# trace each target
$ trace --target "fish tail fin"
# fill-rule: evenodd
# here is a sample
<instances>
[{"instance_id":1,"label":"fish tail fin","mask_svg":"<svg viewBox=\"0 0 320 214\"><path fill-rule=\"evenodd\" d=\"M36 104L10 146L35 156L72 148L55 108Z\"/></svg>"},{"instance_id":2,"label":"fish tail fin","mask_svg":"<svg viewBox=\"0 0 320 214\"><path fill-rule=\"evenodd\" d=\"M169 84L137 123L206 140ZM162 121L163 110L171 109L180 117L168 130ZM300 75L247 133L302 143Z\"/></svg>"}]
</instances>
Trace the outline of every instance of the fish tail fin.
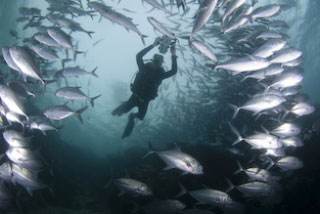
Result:
<instances>
[{"instance_id":1,"label":"fish tail fin","mask_svg":"<svg viewBox=\"0 0 320 214\"><path fill-rule=\"evenodd\" d=\"M266 169L265 170L269 171L275 164L275 162L268 156L266 156L266 157L270 163Z\"/></svg>"},{"instance_id":2,"label":"fish tail fin","mask_svg":"<svg viewBox=\"0 0 320 214\"><path fill-rule=\"evenodd\" d=\"M43 94L46 90L46 86L51 83L56 82L56 80L42 80L41 82L42 84Z\"/></svg>"},{"instance_id":3,"label":"fish tail fin","mask_svg":"<svg viewBox=\"0 0 320 214\"><path fill-rule=\"evenodd\" d=\"M56 131L58 132L65 126L62 125L58 127L56 127Z\"/></svg>"},{"instance_id":4,"label":"fish tail fin","mask_svg":"<svg viewBox=\"0 0 320 214\"><path fill-rule=\"evenodd\" d=\"M98 67L95 67L91 72L91 73L94 77L98 78L98 75L95 73Z\"/></svg>"},{"instance_id":5,"label":"fish tail fin","mask_svg":"<svg viewBox=\"0 0 320 214\"><path fill-rule=\"evenodd\" d=\"M144 155L142 159L143 159L150 155L154 153L155 151L151 143L151 140L150 142L149 140L148 145L150 151L145 155Z\"/></svg>"},{"instance_id":6,"label":"fish tail fin","mask_svg":"<svg viewBox=\"0 0 320 214\"><path fill-rule=\"evenodd\" d=\"M63 69L65 68L65 63L73 60L71 59L67 58L65 59L61 59L62 70Z\"/></svg>"},{"instance_id":7,"label":"fish tail fin","mask_svg":"<svg viewBox=\"0 0 320 214\"><path fill-rule=\"evenodd\" d=\"M94 100L100 97L101 95L100 93L100 95L90 98L89 99L91 106L94 107Z\"/></svg>"},{"instance_id":8,"label":"fish tail fin","mask_svg":"<svg viewBox=\"0 0 320 214\"><path fill-rule=\"evenodd\" d=\"M235 145L243 140L243 139L235 127L234 128L230 122L228 122L228 124L230 127L232 131L236 136L237 134L237 138L236 141L231 145Z\"/></svg>"},{"instance_id":9,"label":"fish tail fin","mask_svg":"<svg viewBox=\"0 0 320 214\"><path fill-rule=\"evenodd\" d=\"M42 92L45 93L46 89L46 83L43 79L41 82L42 86Z\"/></svg>"},{"instance_id":10,"label":"fish tail fin","mask_svg":"<svg viewBox=\"0 0 320 214\"><path fill-rule=\"evenodd\" d=\"M235 187L231 181L230 179L226 178L225 179L228 184L229 186L229 188L224 192L228 193L232 191Z\"/></svg>"},{"instance_id":11,"label":"fish tail fin","mask_svg":"<svg viewBox=\"0 0 320 214\"><path fill-rule=\"evenodd\" d=\"M240 80L240 82L244 82L245 80L249 78L249 76L246 76Z\"/></svg>"},{"instance_id":12,"label":"fish tail fin","mask_svg":"<svg viewBox=\"0 0 320 214\"><path fill-rule=\"evenodd\" d=\"M143 39L149 36L141 34L141 36L140 36L143 44L145 47L146 43L145 45L145 39Z\"/></svg>"},{"instance_id":13,"label":"fish tail fin","mask_svg":"<svg viewBox=\"0 0 320 214\"><path fill-rule=\"evenodd\" d=\"M81 123L83 123L83 118L82 120L81 114L89 107L87 106L84 107L76 111L76 114Z\"/></svg>"},{"instance_id":14,"label":"fish tail fin","mask_svg":"<svg viewBox=\"0 0 320 214\"><path fill-rule=\"evenodd\" d=\"M260 125L261 129L265 132L263 133L270 134L270 131L267 129L262 125L261 126Z\"/></svg>"},{"instance_id":15,"label":"fish tail fin","mask_svg":"<svg viewBox=\"0 0 320 214\"><path fill-rule=\"evenodd\" d=\"M290 111L285 108L284 109L284 113L282 117L281 116L281 120L284 120L290 112Z\"/></svg>"},{"instance_id":16,"label":"fish tail fin","mask_svg":"<svg viewBox=\"0 0 320 214\"><path fill-rule=\"evenodd\" d=\"M75 62L78 54L83 54L87 52L83 51L77 51L73 50L73 59Z\"/></svg>"},{"instance_id":17,"label":"fish tail fin","mask_svg":"<svg viewBox=\"0 0 320 214\"><path fill-rule=\"evenodd\" d=\"M241 108L236 106L237 105L229 104L227 105L230 106L234 111L232 118L233 119L235 119L238 113Z\"/></svg>"},{"instance_id":18,"label":"fish tail fin","mask_svg":"<svg viewBox=\"0 0 320 214\"><path fill-rule=\"evenodd\" d=\"M240 162L238 161L237 160L237 164L239 168L239 169L232 174L237 174L244 171L244 170Z\"/></svg>"},{"instance_id":19,"label":"fish tail fin","mask_svg":"<svg viewBox=\"0 0 320 214\"><path fill-rule=\"evenodd\" d=\"M209 63L205 64L205 66L211 68L212 70L216 70L216 65L214 64L207 64Z\"/></svg>"},{"instance_id":20,"label":"fish tail fin","mask_svg":"<svg viewBox=\"0 0 320 214\"><path fill-rule=\"evenodd\" d=\"M175 198L181 197L183 195L187 194L188 192L184 186L180 183L178 183L181 190L180 193L175 196Z\"/></svg>"},{"instance_id":21,"label":"fish tail fin","mask_svg":"<svg viewBox=\"0 0 320 214\"><path fill-rule=\"evenodd\" d=\"M33 96L34 103L36 103L36 95L35 94L31 94L32 98Z\"/></svg>"},{"instance_id":22,"label":"fish tail fin","mask_svg":"<svg viewBox=\"0 0 320 214\"><path fill-rule=\"evenodd\" d=\"M92 37L92 35L90 35L96 32L90 31L86 31L86 32L91 39Z\"/></svg>"},{"instance_id":23,"label":"fish tail fin","mask_svg":"<svg viewBox=\"0 0 320 214\"><path fill-rule=\"evenodd\" d=\"M271 86L269 86L263 83L259 82L258 82L261 86L265 88L263 95L264 93L264 95L267 94Z\"/></svg>"}]
</instances>

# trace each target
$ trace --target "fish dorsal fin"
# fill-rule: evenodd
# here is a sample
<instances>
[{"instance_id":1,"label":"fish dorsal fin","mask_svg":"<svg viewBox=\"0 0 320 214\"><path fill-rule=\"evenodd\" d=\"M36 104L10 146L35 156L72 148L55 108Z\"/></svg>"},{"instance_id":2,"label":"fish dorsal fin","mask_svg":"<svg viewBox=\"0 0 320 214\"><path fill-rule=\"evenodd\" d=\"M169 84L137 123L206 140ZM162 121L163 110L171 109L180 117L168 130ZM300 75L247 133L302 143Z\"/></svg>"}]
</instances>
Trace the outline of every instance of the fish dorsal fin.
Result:
<instances>
[{"instance_id":1,"label":"fish dorsal fin","mask_svg":"<svg viewBox=\"0 0 320 214\"><path fill-rule=\"evenodd\" d=\"M125 178L130 178L129 173L126 167L125 172Z\"/></svg>"},{"instance_id":2,"label":"fish dorsal fin","mask_svg":"<svg viewBox=\"0 0 320 214\"><path fill-rule=\"evenodd\" d=\"M206 185L202 184L202 187L205 189L212 189Z\"/></svg>"},{"instance_id":3,"label":"fish dorsal fin","mask_svg":"<svg viewBox=\"0 0 320 214\"><path fill-rule=\"evenodd\" d=\"M181 150L179 146L175 143L174 144L174 150L179 151L177 152L181 152Z\"/></svg>"}]
</instances>

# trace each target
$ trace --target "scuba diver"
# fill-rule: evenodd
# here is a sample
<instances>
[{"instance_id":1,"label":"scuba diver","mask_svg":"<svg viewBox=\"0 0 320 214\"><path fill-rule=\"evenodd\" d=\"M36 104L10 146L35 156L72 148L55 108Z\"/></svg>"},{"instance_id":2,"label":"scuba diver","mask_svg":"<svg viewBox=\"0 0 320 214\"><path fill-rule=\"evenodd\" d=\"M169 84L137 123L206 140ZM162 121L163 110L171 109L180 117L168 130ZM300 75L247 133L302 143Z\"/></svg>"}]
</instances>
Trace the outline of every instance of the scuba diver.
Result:
<instances>
[{"instance_id":1,"label":"scuba diver","mask_svg":"<svg viewBox=\"0 0 320 214\"><path fill-rule=\"evenodd\" d=\"M163 80L172 76L177 73L177 58L176 53L175 42L172 43L170 49L172 60L172 67L170 71L165 72L162 66L164 60L162 55L158 54L154 54L152 61L148 63L144 63L143 56L148 53L151 49L155 47L161 43L161 38L156 38L154 42L149 46L140 51L136 56L136 59L139 70L137 73L133 83L131 85L132 96L125 102L112 111L112 115L120 116L124 113L126 113L136 106L138 107L138 113L131 113L129 116L129 120L122 136L124 138L130 136L134 127L134 119L137 118L143 120L146 114L149 102L157 97L158 88Z\"/></svg>"}]
</instances>

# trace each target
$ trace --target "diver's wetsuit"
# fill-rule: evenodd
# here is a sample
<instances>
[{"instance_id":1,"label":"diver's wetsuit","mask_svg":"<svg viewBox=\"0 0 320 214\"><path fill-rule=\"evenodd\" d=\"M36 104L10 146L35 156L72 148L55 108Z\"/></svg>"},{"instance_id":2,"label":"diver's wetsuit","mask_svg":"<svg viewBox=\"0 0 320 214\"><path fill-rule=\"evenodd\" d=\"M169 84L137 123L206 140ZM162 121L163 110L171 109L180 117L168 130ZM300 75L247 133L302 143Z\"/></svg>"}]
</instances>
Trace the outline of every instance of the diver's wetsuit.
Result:
<instances>
[{"instance_id":1,"label":"diver's wetsuit","mask_svg":"<svg viewBox=\"0 0 320 214\"><path fill-rule=\"evenodd\" d=\"M112 112L112 114L120 116L124 113L129 112L133 107L138 106L138 113L134 113L130 115L129 123L133 123L133 118L138 117L142 121L147 111L148 105L150 100L154 99L157 95L158 88L160 85L163 79L169 78L177 73L177 56L172 55L172 69L166 73L162 67L157 67L152 63L144 63L142 57L154 47L154 45L150 45L139 52L136 56L137 64L139 68L139 72L137 74L133 84L131 84L131 88L132 94L128 101L123 103Z\"/></svg>"}]
</instances>

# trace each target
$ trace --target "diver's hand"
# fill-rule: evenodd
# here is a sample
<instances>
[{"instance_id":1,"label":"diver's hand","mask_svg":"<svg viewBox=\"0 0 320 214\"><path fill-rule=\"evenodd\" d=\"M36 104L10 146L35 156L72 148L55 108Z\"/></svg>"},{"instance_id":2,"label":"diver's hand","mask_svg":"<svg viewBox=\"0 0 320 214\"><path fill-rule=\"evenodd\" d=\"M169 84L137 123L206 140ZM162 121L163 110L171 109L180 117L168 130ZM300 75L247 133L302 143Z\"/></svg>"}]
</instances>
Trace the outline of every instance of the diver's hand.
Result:
<instances>
[{"instance_id":1,"label":"diver's hand","mask_svg":"<svg viewBox=\"0 0 320 214\"><path fill-rule=\"evenodd\" d=\"M172 56L176 56L176 48L174 43L173 45L171 45L170 51Z\"/></svg>"},{"instance_id":2,"label":"diver's hand","mask_svg":"<svg viewBox=\"0 0 320 214\"><path fill-rule=\"evenodd\" d=\"M161 37L158 37L154 40L153 45L154 46L155 46L159 45L161 41Z\"/></svg>"}]
</instances>

